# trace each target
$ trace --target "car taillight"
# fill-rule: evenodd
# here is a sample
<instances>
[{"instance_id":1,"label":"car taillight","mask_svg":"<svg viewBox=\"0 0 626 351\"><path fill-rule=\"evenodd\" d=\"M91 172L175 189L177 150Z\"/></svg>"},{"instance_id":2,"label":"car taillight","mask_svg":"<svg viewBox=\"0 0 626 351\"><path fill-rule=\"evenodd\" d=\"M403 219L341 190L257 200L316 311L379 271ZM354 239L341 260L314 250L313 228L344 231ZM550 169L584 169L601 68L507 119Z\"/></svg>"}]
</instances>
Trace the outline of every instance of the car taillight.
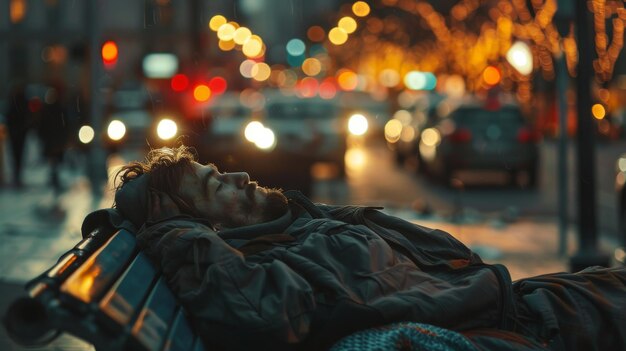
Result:
<instances>
[{"instance_id":1,"label":"car taillight","mask_svg":"<svg viewBox=\"0 0 626 351\"><path fill-rule=\"evenodd\" d=\"M467 129L465 129L461 128L456 130L448 136L449 140L454 143L466 143L472 140L472 132Z\"/></svg>"},{"instance_id":2,"label":"car taillight","mask_svg":"<svg viewBox=\"0 0 626 351\"><path fill-rule=\"evenodd\" d=\"M517 138L518 142L522 143L526 143L535 142L539 139L539 137L536 132L532 131L531 129L525 128L520 128L518 131Z\"/></svg>"}]
</instances>

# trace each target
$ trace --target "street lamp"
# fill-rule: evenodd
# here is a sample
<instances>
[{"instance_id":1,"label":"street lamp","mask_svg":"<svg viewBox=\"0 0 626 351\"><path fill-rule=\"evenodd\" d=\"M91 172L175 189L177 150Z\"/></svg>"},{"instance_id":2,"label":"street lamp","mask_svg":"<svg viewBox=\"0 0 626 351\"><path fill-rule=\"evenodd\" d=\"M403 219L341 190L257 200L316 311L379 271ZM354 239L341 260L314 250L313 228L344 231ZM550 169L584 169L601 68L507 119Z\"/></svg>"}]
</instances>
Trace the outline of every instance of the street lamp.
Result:
<instances>
[{"instance_id":1,"label":"street lamp","mask_svg":"<svg viewBox=\"0 0 626 351\"><path fill-rule=\"evenodd\" d=\"M521 41L516 41L510 48L507 52L506 57L507 61L520 73L523 75L529 75L533 70L533 65L532 54L529 47L526 43Z\"/></svg>"}]
</instances>

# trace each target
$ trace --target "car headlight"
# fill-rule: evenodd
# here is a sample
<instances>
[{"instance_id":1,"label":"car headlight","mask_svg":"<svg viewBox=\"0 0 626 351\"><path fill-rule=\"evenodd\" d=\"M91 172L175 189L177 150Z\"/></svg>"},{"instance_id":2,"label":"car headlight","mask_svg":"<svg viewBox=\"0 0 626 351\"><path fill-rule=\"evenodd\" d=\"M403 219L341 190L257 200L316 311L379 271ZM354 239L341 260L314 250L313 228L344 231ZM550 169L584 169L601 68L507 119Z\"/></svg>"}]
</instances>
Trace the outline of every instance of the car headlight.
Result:
<instances>
[{"instance_id":1,"label":"car headlight","mask_svg":"<svg viewBox=\"0 0 626 351\"><path fill-rule=\"evenodd\" d=\"M368 122L365 116L361 114L354 114L349 118L348 125L348 129L351 134L358 136L364 135L367 131L369 127Z\"/></svg>"},{"instance_id":2,"label":"car headlight","mask_svg":"<svg viewBox=\"0 0 626 351\"><path fill-rule=\"evenodd\" d=\"M266 151L271 151L276 145L276 140L274 132L270 128L264 127L259 133L259 134L254 141L255 145L259 148Z\"/></svg>"},{"instance_id":3,"label":"car headlight","mask_svg":"<svg viewBox=\"0 0 626 351\"><path fill-rule=\"evenodd\" d=\"M110 139L114 141L118 141L124 137L126 133L126 127L124 123L122 121L118 120L112 120L109 124L107 130L107 134Z\"/></svg>"},{"instance_id":4,"label":"car headlight","mask_svg":"<svg viewBox=\"0 0 626 351\"><path fill-rule=\"evenodd\" d=\"M256 139L260 138L259 137L262 133L264 128L265 128L263 124L261 122L257 121L252 121L246 125L244 133L245 138L249 141L254 143Z\"/></svg>"},{"instance_id":5,"label":"car headlight","mask_svg":"<svg viewBox=\"0 0 626 351\"><path fill-rule=\"evenodd\" d=\"M275 134L272 129L264 126L261 122L257 121L250 121L246 126L244 130L244 135L247 140L254 144L258 148L265 151L270 151L274 149L276 145L276 139Z\"/></svg>"},{"instance_id":6,"label":"car headlight","mask_svg":"<svg viewBox=\"0 0 626 351\"><path fill-rule=\"evenodd\" d=\"M79 129L78 136L79 140L84 144L88 144L88 143L92 142L95 136L95 132L93 128L92 127L88 125L84 125Z\"/></svg>"},{"instance_id":7,"label":"car headlight","mask_svg":"<svg viewBox=\"0 0 626 351\"><path fill-rule=\"evenodd\" d=\"M157 128L157 136L163 140L167 140L171 139L177 135L177 126L176 122L168 118L164 118L159 121Z\"/></svg>"}]
</instances>

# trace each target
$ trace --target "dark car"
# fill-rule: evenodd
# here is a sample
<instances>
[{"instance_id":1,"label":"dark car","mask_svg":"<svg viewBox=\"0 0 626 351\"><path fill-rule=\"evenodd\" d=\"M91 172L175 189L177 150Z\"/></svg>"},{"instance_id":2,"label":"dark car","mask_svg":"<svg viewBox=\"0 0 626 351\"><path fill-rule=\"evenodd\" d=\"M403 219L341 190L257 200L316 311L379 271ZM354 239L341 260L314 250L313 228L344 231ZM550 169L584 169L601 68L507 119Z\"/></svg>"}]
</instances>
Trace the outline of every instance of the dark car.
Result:
<instances>
[{"instance_id":1,"label":"dark car","mask_svg":"<svg viewBox=\"0 0 626 351\"><path fill-rule=\"evenodd\" d=\"M419 145L422 131L435 125L443 115L441 106L448 104L442 95L429 94L416 101L413 105L406 109L400 109L395 112L392 119L386 125L385 138L389 149L394 153L394 158L397 164L403 166L407 160L415 160L417 163L417 171L422 172L421 159L419 152Z\"/></svg>"},{"instance_id":2,"label":"dark car","mask_svg":"<svg viewBox=\"0 0 626 351\"><path fill-rule=\"evenodd\" d=\"M153 107L152 100L160 101L160 97L152 96L144 86L137 82L127 82L113 93L110 101L106 108L104 129L105 133L104 146L111 151L117 151L122 148L140 149L157 148L163 146L171 146L175 144L176 137L180 135L182 124L181 114L174 109L161 106L157 108Z\"/></svg>"},{"instance_id":3,"label":"dark car","mask_svg":"<svg viewBox=\"0 0 626 351\"><path fill-rule=\"evenodd\" d=\"M525 119L519 106L515 104L503 104L491 101L486 103L474 102L460 104L445 118L441 119L434 127L424 129L421 133L419 148L420 159L427 174L433 175L449 184L455 172L462 170L499 170L509 173L512 183L517 183L518 173L526 171L528 186L536 186L539 160L538 143L539 135Z\"/></svg>"},{"instance_id":4,"label":"dark car","mask_svg":"<svg viewBox=\"0 0 626 351\"><path fill-rule=\"evenodd\" d=\"M300 98L294 95L285 95L282 91L268 89L254 93L254 98L262 102L255 106L245 106L252 98L241 99L240 93L229 93L215 99L208 108L207 114L211 120L206 130L198 134L199 138L195 144L201 161L214 162L227 171L246 169L262 184L275 184L284 189L299 189L307 194L311 194L313 183L311 168L316 163L326 163L335 165L339 174L345 173L345 153L347 148L345 120L342 116L337 99L307 98Z\"/></svg>"}]
</instances>

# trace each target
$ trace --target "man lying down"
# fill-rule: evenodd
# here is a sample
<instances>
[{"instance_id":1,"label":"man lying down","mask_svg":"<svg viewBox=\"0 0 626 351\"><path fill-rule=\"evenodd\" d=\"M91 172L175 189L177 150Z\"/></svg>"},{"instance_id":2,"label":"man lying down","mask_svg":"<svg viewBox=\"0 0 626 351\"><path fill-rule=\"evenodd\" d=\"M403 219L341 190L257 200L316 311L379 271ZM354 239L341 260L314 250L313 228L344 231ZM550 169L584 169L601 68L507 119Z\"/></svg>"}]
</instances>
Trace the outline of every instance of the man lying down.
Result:
<instances>
[{"instance_id":1,"label":"man lying down","mask_svg":"<svg viewBox=\"0 0 626 351\"><path fill-rule=\"evenodd\" d=\"M486 264L473 252L446 232L416 225L369 207L314 204L300 193L259 187L246 173L221 173L216 166L196 163L192 149L182 147L151 150L145 162L130 162L118 173L121 180L115 196L117 210L137 227L138 244L163 271L171 288L190 314L194 327L209 349L228 350L310 350L364 348L395 332L415 332L440 349L467 350L626 350L626 269L593 267L577 273L554 273L512 282L505 266ZM388 340L406 344L407 336Z\"/></svg>"}]
</instances>

